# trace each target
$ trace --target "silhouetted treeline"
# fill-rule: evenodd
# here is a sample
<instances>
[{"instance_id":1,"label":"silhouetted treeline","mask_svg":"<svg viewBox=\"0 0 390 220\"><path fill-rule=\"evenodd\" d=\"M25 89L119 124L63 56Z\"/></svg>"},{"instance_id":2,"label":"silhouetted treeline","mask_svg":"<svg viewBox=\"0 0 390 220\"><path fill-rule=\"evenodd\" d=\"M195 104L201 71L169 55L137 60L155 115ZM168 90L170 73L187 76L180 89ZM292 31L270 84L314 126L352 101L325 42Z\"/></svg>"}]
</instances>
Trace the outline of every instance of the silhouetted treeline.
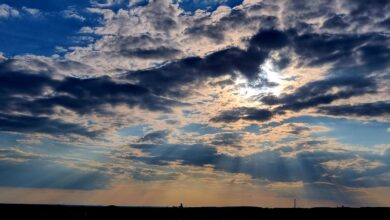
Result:
<instances>
[{"instance_id":1,"label":"silhouetted treeline","mask_svg":"<svg viewBox=\"0 0 390 220\"><path fill-rule=\"evenodd\" d=\"M385 214L390 213L390 208L322 208L302 209L298 208L294 209L272 209L252 207L222 207L218 208L214 207L194 208L170 207L165 208L153 207L127 207L105 206L76 206L54 205L18 205L4 204L0 206L1 219L6 219L22 217L30 219L42 218L53 219L72 218L95 219L168 219L176 220L193 219L210 219L215 220L222 219L226 220L235 219L245 220L246 219L263 219L267 217L279 216L291 218L298 217L332 217L337 218L342 216L357 217L367 214L374 216L380 216L382 211ZM9 218L1 218L6 216Z\"/></svg>"}]
</instances>

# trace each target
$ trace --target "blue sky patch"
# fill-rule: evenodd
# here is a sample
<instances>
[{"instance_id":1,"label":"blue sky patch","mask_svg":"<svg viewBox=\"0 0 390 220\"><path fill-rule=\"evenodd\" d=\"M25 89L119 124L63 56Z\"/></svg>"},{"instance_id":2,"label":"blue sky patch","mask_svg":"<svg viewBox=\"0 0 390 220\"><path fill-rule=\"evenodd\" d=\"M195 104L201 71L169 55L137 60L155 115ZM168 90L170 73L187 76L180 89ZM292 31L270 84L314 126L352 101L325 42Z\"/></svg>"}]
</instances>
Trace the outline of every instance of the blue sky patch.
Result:
<instances>
[{"instance_id":1,"label":"blue sky patch","mask_svg":"<svg viewBox=\"0 0 390 220\"><path fill-rule=\"evenodd\" d=\"M390 122L366 121L362 121L344 118L322 117L300 116L302 117L297 117L288 119L284 122L297 122L306 123L309 125L313 125L324 126L330 129L330 131L318 133L313 134L318 137L323 136L328 136L336 139L343 143L348 144L360 146L371 147L375 145L387 144L390 143L390 133L388 130L390 127Z\"/></svg>"},{"instance_id":2,"label":"blue sky patch","mask_svg":"<svg viewBox=\"0 0 390 220\"><path fill-rule=\"evenodd\" d=\"M243 0L182 0L179 4L181 8L182 8L186 11L194 12L195 11L199 9L210 11L214 11L217 8L222 5L225 5L231 7L237 6L243 2Z\"/></svg>"}]
</instances>

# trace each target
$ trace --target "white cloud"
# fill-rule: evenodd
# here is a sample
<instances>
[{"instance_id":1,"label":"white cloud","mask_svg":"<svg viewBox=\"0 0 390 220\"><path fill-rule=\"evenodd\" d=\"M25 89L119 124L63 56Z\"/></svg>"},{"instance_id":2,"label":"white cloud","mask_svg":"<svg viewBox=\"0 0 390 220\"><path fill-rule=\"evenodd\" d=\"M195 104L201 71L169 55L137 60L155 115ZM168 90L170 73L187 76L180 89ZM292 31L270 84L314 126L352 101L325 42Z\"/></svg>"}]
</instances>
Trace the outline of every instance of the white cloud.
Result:
<instances>
[{"instance_id":1,"label":"white cloud","mask_svg":"<svg viewBox=\"0 0 390 220\"><path fill-rule=\"evenodd\" d=\"M7 59L1 51L0 54L0 62L2 62L6 60L7 60Z\"/></svg>"},{"instance_id":2,"label":"white cloud","mask_svg":"<svg viewBox=\"0 0 390 220\"><path fill-rule=\"evenodd\" d=\"M71 61L62 59L57 56L53 55L52 57L40 56L28 54L26 55L18 55L11 58L12 62L8 63L8 68L16 71L20 71L37 74L49 74L55 77L72 76L83 77L83 74L88 73L92 73L96 71L93 67L87 65L79 62ZM58 47L56 52L61 52L61 50L65 50L65 48ZM0 58L1 61L1 55Z\"/></svg>"},{"instance_id":3,"label":"white cloud","mask_svg":"<svg viewBox=\"0 0 390 220\"><path fill-rule=\"evenodd\" d=\"M88 12L102 15L102 25L97 27L83 27L79 32L84 33L93 33L102 37L87 47L80 47L67 54L66 58L95 66L100 72L95 74L112 75L130 70L149 68L173 60L191 56L203 56L211 52L231 46L245 47L242 40L248 38L257 32L260 26L267 27L267 21L259 17L262 13L249 13L249 8L237 7L234 13L230 7L222 6L213 12L199 10L192 14L186 12L177 5L168 0L161 0L157 1L151 1L146 6L127 9L120 9L116 12L106 8L89 8ZM164 50L169 49L178 53L170 53L170 56L159 56L141 57L133 56L137 51L146 53ZM243 17L229 19L232 13Z\"/></svg>"},{"instance_id":4,"label":"white cloud","mask_svg":"<svg viewBox=\"0 0 390 220\"><path fill-rule=\"evenodd\" d=\"M92 1L92 8L87 8L88 12L102 15L101 26L86 26L80 29L81 34L96 34L100 37L85 47L72 47L64 58L94 66L98 72L91 73L91 76L102 75L113 75L133 70L148 68L178 59L191 56L203 56L214 51L233 46L245 47L244 40L255 34L261 28L268 28L287 29L299 27L296 31L303 32L313 31L321 33L326 32L339 32L345 30L322 28L323 23L334 14L348 13L351 9L344 5L337 4L336 0L325 4L317 1L303 1L300 7L287 1L281 0L274 1L266 0L247 0L233 9L222 5L212 12L198 10L193 13L188 13L170 0L152 0L144 7L131 7L131 4L139 1L106 0L108 1ZM179 51L168 56L134 56L137 52L145 54L163 50L168 49L172 51ZM366 26L361 28L351 21L351 26L344 29L353 32L360 32L369 31ZM84 20L72 9L65 14L70 18ZM109 9L110 6L130 3L123 8L116 11ZM317 7L318 3L322 7Z\"/></svg>"},{"instance_id":5,"label":"white cloud","mask_svg":"<svg viewBox=\"0 0 390 220\"><path fill-rule=\"evenodd\" d=\"M1 4L0 7L0 18L1 18L18 17L20 14L18 10L6 4Z\"/></svg>"},{"instance_id":6,"label":"white cloud","mask_svg":"<svg viewBox=\"0 0 390 220\"><path fill-rule=\"evenodd\" d=\"M62 11L62 13L61 13L64 18L73 19L75 19L81 21L85 21L85 17L81 16L77 11L75 8L69 8L66 10Z\"/></svg>"},{"instance_id":7,"label":"white cloud","mask_svg":"<svg viewBox=\"0 0 390 220\"><path fill-rule=\"evenodd\" d=\"M100 2L96 0L90 0L91 4L95 7L110 7L117 4L123 3L126 0L105 0L105 2L101 3L101 0Z\"/></svg>"},{"instance_id":8,"label":"white cloud","mask_svg":"<svg viewBox=\"0 0 390 220\"><path fill-rule=\"evenodd\" d=\"M374 169L384 166L384 164L380 161L370 161L366 159L358 157L358 158L351 159L345 160L337 160L324 162L322 165L328 169L334 170L335 169L341 169L341 170L345 169L349 169L354 170L358 172L363 172L367 170Z\"/></svg>"},{"instance_id":9,"label":"white cloud","mask_svg":"<svg viewBox=\"0 0 390 220\"><path fill-rule=\"evenodd\" d=\"M29 14L33 16L39 16L41 15L41 11L38 9L32 8L22 7L22 10Z\"/></svg>"},{"instance_id":10,"label":"white cloud","mask_svg":"<svg viewBox=\"0 0 390 220\"><path fill-rule=\"evenodd\" d=\"M142 0L130 0L129 3L130 8L131 7L135 6L140 3L144 1Z\"/></svg>"}]
</instances>

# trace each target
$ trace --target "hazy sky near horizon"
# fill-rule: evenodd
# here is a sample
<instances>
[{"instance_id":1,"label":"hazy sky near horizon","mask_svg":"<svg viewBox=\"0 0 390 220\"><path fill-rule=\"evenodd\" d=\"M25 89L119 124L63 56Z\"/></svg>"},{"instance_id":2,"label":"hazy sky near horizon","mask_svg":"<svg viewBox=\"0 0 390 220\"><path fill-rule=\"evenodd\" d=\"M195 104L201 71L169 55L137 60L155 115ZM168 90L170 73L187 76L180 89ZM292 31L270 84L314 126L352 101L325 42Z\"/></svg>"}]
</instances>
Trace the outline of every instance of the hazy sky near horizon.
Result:
<instances>
[{"instance_id":1,"label":"hazy sky near horizon","mask_svg":"<svg viewBox=\"0 0 390 220\"><path fill-rule=\"evenodd\" d=\"M188 206L214 206L249 205L271 207L289 207L297 197L299 206L390 206L390 1L304 0L297 1L277 0L85 0L0 0L0 203L112 204L121 205L169 206L183 203Z\"/></svg>"}]
</instances>

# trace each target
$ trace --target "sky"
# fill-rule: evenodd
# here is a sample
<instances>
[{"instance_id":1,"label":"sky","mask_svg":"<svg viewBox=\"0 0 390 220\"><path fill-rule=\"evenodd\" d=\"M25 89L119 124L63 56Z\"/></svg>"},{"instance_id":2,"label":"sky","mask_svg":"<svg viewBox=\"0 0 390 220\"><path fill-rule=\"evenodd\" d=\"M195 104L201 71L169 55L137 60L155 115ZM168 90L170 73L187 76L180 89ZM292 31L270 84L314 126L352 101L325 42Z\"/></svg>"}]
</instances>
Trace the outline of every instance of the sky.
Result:
<instances>
[{"instance_id":1,"label":"sky","mask_svg":"<svg viewBox=\"0 0 390 220\"><path fill-rule=\"evenodd\" d=\"M237 206L292 207L295 198L299 207L330 206L390 206L390 1L374 0L368 4L362 0L302 0L298 1L276 0L68 0L0 0L0 203L26 203L148 206L172 206L182 203L186 206Z\"/></svg>"}]
</instances>

